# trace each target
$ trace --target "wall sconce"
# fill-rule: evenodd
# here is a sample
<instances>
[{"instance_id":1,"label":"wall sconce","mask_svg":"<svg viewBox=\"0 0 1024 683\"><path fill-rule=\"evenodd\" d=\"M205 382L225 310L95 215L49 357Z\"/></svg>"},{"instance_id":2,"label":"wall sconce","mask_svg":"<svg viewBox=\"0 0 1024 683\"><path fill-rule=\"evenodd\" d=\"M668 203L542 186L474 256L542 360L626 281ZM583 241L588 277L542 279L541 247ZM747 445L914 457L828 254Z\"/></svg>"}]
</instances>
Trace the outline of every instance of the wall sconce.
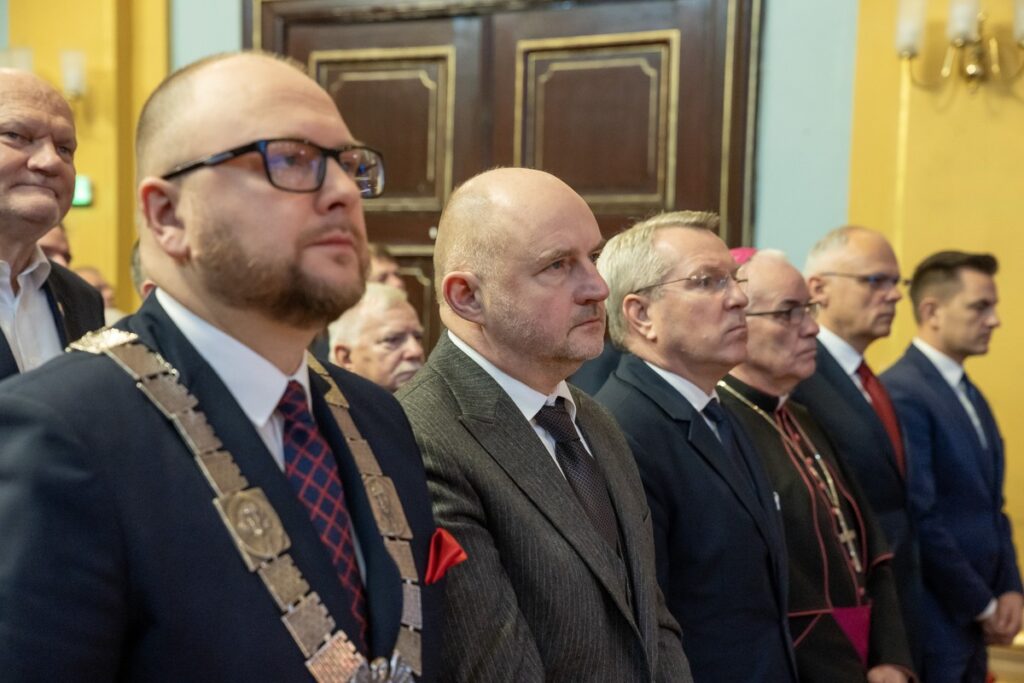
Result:
<instances>
[{"instance_id":1,"label":"wall sconce","mask_svg":"<svg viewBox=\"0 0 1024 683\"><path fill-rule=\"evenodd\" d=\"M71 102L80 101L86 95L86 56L83 50L62 50L59 55L63 95Z\"/></svg>"},{"instance_id":2,"label":"wall sconce","mask_svg":"<svg viewBox=\"0 0 1024 683\"><path fill-rule=\"evenodd\" d=\"M0 50L0 67L9 68L25 71L32 72L33 68L33 53L31 48L21 47L17 47L4 50Z\"/></svg>"},{"instance_id":3,"label":"wall sconce","mask_svg":"<svg viewBox=\"0 0 1024 683\"><path fill-rule=\"evenodd\" d=\"M960 75L967 83L969 90L974 91L982 83L988 81L1010 84L1024 72L1024 0L1014 0L1014 38L1018 54L1015 67L1008 73L1003 72L999 42L994 35L987 35L984 30L986 16L982 13L979 0L950 0L946 34L949 41L938 80L930 81L916 78L912 69L907 69L915 84L928 88L935 88L955 74ZM926 0L900 0L898 8L896 47L901 59L909 63L919 55L923 36Z\"/></svg>"}]
</instances>

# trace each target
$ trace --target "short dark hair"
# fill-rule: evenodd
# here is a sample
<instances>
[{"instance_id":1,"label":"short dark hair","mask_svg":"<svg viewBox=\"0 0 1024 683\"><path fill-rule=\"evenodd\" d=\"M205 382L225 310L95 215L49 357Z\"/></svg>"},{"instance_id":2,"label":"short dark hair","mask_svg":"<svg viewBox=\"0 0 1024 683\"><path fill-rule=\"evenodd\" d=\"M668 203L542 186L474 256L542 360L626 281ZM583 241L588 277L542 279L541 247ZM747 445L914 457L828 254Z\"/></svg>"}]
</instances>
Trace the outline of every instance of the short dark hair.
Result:
<instances>
[{"instance_id":1,"label":"short dark hair","mask_svg":"<svg viewBox=\"0 0 1024 683\"><path fill-rule=\"evenodd\" d=\"M973 270L993 277L998 272L998 260L990 253L971 253L949 250L933 254L922 261L915 269L910 284L910 297L913 304L915 320L921 322L918 307L923 298L941 288L951 289L948 285L959 284L960 270Z\"/></svg>"}]
</instances>

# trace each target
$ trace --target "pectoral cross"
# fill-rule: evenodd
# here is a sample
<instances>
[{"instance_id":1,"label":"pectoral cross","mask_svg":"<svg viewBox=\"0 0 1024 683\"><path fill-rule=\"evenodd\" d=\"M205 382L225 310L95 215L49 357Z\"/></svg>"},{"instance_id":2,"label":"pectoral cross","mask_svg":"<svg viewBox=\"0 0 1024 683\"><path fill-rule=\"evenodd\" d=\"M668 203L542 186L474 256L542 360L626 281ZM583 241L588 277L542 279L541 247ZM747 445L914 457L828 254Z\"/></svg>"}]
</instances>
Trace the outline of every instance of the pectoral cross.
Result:
<instances>
[{"instance_id":1,"label":"pectoral cross","mask_svg":"<svg viewBox=\"0 0 1024 683\"><path fill-rule=\"evenodd\" d=\"M838 536L839 541L845 546L856 571L859 573L863 571L862 565L858 555L855 543L857 535L854 530L850 529L846 522L845 517L839 509L832 510L836 515L841 530Z\"/></svg>"}]
</instances>

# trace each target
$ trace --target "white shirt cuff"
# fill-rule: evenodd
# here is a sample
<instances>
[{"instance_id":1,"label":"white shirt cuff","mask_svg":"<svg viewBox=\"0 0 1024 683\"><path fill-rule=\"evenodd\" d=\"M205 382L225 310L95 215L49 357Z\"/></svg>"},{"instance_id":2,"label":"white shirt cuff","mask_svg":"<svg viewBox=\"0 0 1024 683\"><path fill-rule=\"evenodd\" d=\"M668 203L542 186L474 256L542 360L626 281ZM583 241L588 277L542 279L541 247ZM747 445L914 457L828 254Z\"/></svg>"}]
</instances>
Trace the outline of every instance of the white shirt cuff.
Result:
<instances>
[{"instance_id":1,"label":"white shirt cuff","mask_svg":"<svg viewBox=\"0 0 1024 683\"><path fill-rule=\"evenodd\" d=\"M997 600L993 598L982 612L974 619L978 622L983 622L987 620L995 614L997 607Z\"/></svg>"}]
</instances>

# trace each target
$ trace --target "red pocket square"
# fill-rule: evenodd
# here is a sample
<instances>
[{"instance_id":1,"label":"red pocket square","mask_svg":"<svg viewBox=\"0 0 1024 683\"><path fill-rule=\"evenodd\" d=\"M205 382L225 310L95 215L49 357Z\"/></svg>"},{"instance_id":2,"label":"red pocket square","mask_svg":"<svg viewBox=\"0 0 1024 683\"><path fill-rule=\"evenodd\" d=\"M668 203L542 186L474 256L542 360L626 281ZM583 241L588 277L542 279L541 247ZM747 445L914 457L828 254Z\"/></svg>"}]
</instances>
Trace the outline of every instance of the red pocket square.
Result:
<instances>
[{"instance_id":1,"label":"red pocket square","mask_svg":"<svg viewBox=\"0 0 1024 683\"><path fill-rule=\"evenodd\" d=\"M428 563L425 579L425 584L430 585L442 579L449 569L466 560L468 556L456 539L443 528L437 528L431 540Z\"/></svg>"}]
</instances>

